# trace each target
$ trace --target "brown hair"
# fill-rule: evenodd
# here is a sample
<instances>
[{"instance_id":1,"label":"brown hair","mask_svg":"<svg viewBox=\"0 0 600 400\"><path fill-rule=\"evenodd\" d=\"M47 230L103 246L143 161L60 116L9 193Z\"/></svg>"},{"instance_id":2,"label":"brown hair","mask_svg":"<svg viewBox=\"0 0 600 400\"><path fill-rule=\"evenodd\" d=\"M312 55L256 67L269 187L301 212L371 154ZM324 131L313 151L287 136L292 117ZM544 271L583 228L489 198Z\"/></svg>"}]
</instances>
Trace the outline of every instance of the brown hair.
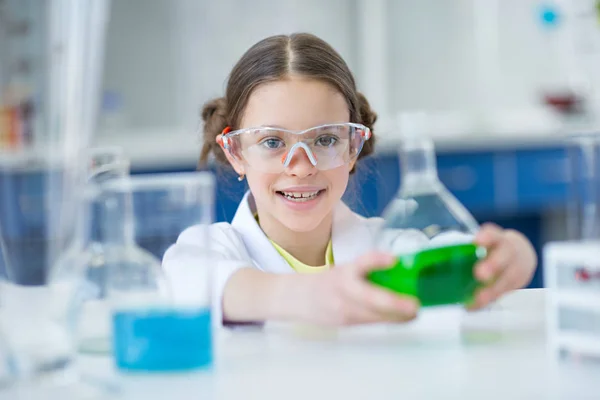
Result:
<instances>
[{"instance_id":1,"label":"brown hair","mask_svg":"<svg viewBox=\"0 0 600 400\"><path fill-rule=\"evenodd\" d=\"M281 79L293 74L325 81L340 91L346 99L350 113L350 122L361 123L373 130L373 125L377 118L366 99L356 88L354 77L342 57L327 43L314 35L306 33L295 33L297 34L271 36L257 43L248 50L236 64L230 74L225 96L207 102L203 107L201 115L204 122L203 133L204 144L201 153L199 166L206 165L210 153L214 154L217 161L228 163L215 138L228 125L234 130L238 128L244 109L253 90L260 84ZM372 153L375 142L374 134L363 146L359 159Z\"/></svg>"}]
</instances>

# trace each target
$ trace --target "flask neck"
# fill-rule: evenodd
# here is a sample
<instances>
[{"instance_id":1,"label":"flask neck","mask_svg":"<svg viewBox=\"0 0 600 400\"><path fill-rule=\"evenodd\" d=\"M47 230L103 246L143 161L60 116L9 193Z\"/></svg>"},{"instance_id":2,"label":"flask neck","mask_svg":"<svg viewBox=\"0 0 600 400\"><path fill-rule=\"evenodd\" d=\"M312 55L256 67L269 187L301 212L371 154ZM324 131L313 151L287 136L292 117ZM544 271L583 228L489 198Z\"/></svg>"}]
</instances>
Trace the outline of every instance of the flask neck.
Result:
<instances>
[{"instance_id":1,"label":"flask neck","mask_svg":"<svg viewBox=\"0 0 600 400\"><path fill-rule=\"evenodd\" d=\"M108 245L117 247L135 245L135 230L132 194L124 191L110 193L105 195L102 217L103 231L102 239Z\"/></svg>"},{"instance_id":2,"label":"flask neck","mask_svg":"<svg viewBox=\"0 0 600 400\"><path fill-rule=\"evenodd\" d=\"M404 188L420 188L424 189L428 188L431 190L437 189L440 183L437 171L437 166L434 148L432 141L427 139L411 139L402 143L400 151L401 186Z\"/></svg>"},{"instance_id":3,"label":"flask neck","mask_svg":"<svg viewBox=\"0 0 600 400\"><path fill-rule=\"evenodd\" d=\"M89 192L84 188L76 206L76 227L74 245L82 249L88 244L91 239L91 214L92 200L89 196Z\"/></svg>"},{"instance_id":4,"label":"flask neck","mask_svg":"<svg viewBox=\"0 0 600 400\"><path fill-rule=\"evenodd\" d=\"M85 247L89 244L92 239L91 231L92 223L92 207L94 195L95 193L91 187L83 183L82 182L74 196L73 203L69 206L69 210L72 210L74 220L73 229L73 237L69 245L70 251L83 251Z\"/></svg>"}]
</instances>

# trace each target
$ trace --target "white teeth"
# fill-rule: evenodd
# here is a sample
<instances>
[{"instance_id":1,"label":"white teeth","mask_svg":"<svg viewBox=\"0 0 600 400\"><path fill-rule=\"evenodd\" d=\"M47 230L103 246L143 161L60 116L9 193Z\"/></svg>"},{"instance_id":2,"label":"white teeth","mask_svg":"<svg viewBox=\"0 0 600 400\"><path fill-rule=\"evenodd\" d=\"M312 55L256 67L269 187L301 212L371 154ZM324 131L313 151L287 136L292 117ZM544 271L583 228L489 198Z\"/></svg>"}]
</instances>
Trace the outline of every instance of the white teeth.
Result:
<instances>
[{"instance_id":1,"label":"white teeth","mask_svg":"<svg viewBox=\"0 0 600 400\"><path fill-rule=\"evenodd\" d=\"M282 192L285 197L290 200L303 202L301 201L307 201L316 198L320 191L316 191L314 192Z\"/></svg>"}]
</instances>

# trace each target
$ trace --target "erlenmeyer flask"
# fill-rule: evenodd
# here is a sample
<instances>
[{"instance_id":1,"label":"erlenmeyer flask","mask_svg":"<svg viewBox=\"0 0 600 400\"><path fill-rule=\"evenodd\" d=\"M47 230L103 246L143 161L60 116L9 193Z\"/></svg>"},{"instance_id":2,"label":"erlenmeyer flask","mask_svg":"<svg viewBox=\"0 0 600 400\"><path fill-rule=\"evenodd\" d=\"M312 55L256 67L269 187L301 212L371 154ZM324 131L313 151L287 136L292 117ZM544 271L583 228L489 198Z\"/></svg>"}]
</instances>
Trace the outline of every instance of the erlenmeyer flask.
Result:
<instances>
[{"instance_id":1,"label":"erlenmeyer flask","mask_svg":"<svg viewBox=\"0 0 600 400\"><path fill-rule=\"evenodd\" d=\"M423 306L463 303L468 303L479 285L473 273L473 269L476 263L485 256L485 250L475 245L472 240L478 229L478 224L475 219L466 209L448 190L438 178L433 140L414 136L406 138L402 143L400 152L401 170L401 185L396 196L383 212L384 223L376 239L375 248L398 255L396 264L390 268L371 272L367 278L373 282L398 292L416 296Z\"/></svg>"},{"instance_id":2,"label":"erlenmeyer flask","mask_svg":"<svg viewBox=\"0 0 600 400\"><path fill-rule=\"evenodd\" d=\"M158 174L138 175L108 182L101 191L103 232L107 270L107 298L111 307L114 361L119 372L165 372L188 371L208 367L212 364L211 295L211 279L210 244L207 228L212 222L214 183L212 174L205 172ZM178 291L174 294L163 272L160 260L169 246L175 243L179 234L192 226L196 233L196 243L190 250L191 256L177 264L188 271L186 282L176 282Z\"/></svg>"},{"instance_id":3,"label":"erlenmeyer flask","mask_svg":"<svg viewBox=\"0 0 600 400\"><path fill-rule=\"evenodd\" d=\"M53 284L68 282L76 289L72 297L69 317L79 351L84 353L103 354L109 353L111 348L110 324L111 320L110 308L106 300L106 269L105 247L101 231L100 194L102 185L114 179L119 179L129 175L129 162L125 157L121 148L113 147L108 148L92 148L87 155L87 180L85 188L80 194L82 196L78 219L79 223L78 232L72 244L54 266L50 279Z\"/></svg>"}]
</instances>

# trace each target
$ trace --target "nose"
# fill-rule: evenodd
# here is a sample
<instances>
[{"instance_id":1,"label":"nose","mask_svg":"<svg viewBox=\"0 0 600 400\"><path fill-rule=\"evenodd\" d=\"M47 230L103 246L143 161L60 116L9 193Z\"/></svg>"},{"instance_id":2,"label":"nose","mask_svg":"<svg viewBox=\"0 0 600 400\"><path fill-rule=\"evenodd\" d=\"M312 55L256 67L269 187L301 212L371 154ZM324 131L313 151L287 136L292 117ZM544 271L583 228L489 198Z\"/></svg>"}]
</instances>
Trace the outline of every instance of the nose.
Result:
<instances>
[{"instance_id":1,"label":"nose","mask_svg":"<svg viewBox=\"0 0 600 400\"><path fill-rule=\"evenodd\" d=\"M317 161L309 147L304 142L298 142L282 157L282 162L288 174L302 177L311 175L315 173ZM298 149L302 147L302 150Z\"/></svg>"}]
</instances>

